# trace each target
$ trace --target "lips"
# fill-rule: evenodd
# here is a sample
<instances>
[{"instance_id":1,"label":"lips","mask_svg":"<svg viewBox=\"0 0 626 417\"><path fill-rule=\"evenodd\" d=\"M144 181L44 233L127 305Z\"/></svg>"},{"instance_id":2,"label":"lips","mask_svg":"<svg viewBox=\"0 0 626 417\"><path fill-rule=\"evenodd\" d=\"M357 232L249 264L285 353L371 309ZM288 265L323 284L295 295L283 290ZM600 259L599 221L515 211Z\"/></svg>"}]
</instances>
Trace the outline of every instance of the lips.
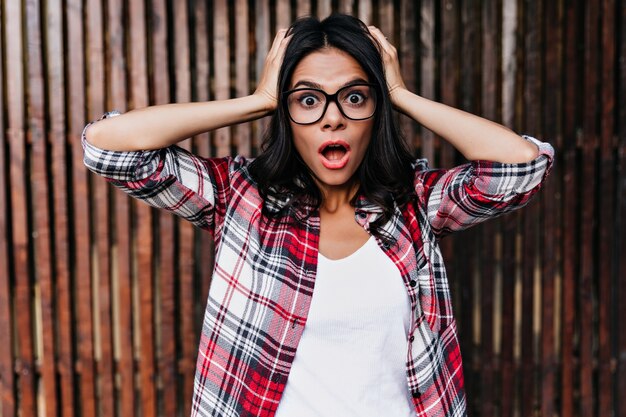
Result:
<instances>
[{"instance_id":1,"label":"lips","mask_svg":"<svg viewBox=\"0 0 626 417\"><path fill-rule=\"evenodd\" d=\"M331 141L327 141L322 144L318 150L322 164L329 169L340 169L346 166L349 160L350 154L350 147L348 143L342 140L333 140Z\"/></svg>"}]
</instances>

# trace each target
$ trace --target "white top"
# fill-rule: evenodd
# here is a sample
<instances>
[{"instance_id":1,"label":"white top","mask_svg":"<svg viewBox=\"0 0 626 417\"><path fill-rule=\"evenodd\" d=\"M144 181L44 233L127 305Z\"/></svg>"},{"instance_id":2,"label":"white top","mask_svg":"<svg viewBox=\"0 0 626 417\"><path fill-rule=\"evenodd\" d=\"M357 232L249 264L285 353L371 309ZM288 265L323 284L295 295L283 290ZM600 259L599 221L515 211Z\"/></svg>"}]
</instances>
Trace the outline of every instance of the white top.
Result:
<instances>
[{"instance_id":1,"label":"white top","mask_svg":"<svg viewBox=\"0 0 626 417\"><path fill-rule=\"evenodd\" d=\"M275 417L366 417L370 416L407 417L416 415L408 387L406 371L406 357L411 310L409 298L398 269L379 247L371 236L367 243L348 257L338 260L330 260L319 254L314 291L303 335L298 347L285 389Z\"/></svg>"}]
</instances>

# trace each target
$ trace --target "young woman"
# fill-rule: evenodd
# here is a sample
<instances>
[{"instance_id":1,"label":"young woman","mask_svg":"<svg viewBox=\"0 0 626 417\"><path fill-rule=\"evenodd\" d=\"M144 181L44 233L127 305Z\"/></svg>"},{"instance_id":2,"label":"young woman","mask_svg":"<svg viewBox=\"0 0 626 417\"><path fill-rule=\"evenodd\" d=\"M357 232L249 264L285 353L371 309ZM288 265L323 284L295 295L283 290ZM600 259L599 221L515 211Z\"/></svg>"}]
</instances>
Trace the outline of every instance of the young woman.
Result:
<instances>
[{"instance_id":1,"label":"young woman","mask_svg":"<svg viewBox=\"0 0 626 417\"><path fill-rule=\"evenodd\" d=\"M192 416L460 416L466 413L461 360L446 274L437 241L444 235L522 206L540 187L551 165L553 150L549 145L528 137L520 137L503 126L423 98L408 91L402 81L396 51L379 30L349 16L333 15L320 22L312 17L295 22L289 30L277 32L256 92L250 96L206 103L173 104L136 110L120 115L112 112L84 129L85 165L133 196L177 214L213 234L217 253L200 343L192 409ZM259 156L253 162L243 157L206 159L186 152L174 144L198 133L258 118L272 113L272 121ZM414 161L394 125L393 107L446 139L471 162L449 170L430 170L425 160Z\"/></svg>"}]
</instances>

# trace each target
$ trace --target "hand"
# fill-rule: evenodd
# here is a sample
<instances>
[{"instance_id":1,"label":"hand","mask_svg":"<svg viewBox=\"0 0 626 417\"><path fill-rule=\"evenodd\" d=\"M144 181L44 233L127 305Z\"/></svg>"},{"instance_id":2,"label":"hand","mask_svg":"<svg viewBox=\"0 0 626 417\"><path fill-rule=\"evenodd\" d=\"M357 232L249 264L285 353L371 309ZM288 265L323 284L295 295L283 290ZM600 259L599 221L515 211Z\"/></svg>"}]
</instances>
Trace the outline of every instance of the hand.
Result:
<instances>
[{"instance_id":1,"label":"hand","mask_svg":"<svg viewBox=\"0 0 626 417\"><path fill-rule=\"evenodd\" d=\"M284 56L285 51L291 36L286 37L287 29L280 29L277 33L274 39L271 47L265 60L263 71L254 94L263 98L266 102L265 108L269 113L276 109L278 102L278 77Z\"/></svg>"},{"instance_id":2,"label":"hand","mask_svg":"<svg viewBox=\"0 0 626 417\"><path fill-rule=\"evenodd\" d=\"M374 26L368 26L369 32L378 42L382 48L381 53L385 71L385 75L392 103L396 108L399 107L398 99L396 94L399 90L406 89L406 86L402 78L397 52L396 48L391 44L380 30Z\"/></svg>"}]
</instances>

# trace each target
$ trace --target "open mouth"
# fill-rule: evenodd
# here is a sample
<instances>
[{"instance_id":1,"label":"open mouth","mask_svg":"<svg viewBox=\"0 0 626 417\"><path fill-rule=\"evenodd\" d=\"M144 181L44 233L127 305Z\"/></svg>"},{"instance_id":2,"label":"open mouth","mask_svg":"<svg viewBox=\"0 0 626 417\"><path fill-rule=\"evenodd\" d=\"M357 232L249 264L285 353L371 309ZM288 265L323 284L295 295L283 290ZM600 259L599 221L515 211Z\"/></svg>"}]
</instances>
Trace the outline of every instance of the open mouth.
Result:
<instances>
[{"instance_id":1,"label":"open mouth","mask_svg":"<svg viewBox=\"0 0 626 417\"><path fill-rule=\"evenodd\" d=\"M350 146L344 141L339 140L337 141L326 141L319 149L319 153L321 156L322 164L329 169L336 169L343 168L348 162L350 150Z\"/></svg>"}]
</instances>

